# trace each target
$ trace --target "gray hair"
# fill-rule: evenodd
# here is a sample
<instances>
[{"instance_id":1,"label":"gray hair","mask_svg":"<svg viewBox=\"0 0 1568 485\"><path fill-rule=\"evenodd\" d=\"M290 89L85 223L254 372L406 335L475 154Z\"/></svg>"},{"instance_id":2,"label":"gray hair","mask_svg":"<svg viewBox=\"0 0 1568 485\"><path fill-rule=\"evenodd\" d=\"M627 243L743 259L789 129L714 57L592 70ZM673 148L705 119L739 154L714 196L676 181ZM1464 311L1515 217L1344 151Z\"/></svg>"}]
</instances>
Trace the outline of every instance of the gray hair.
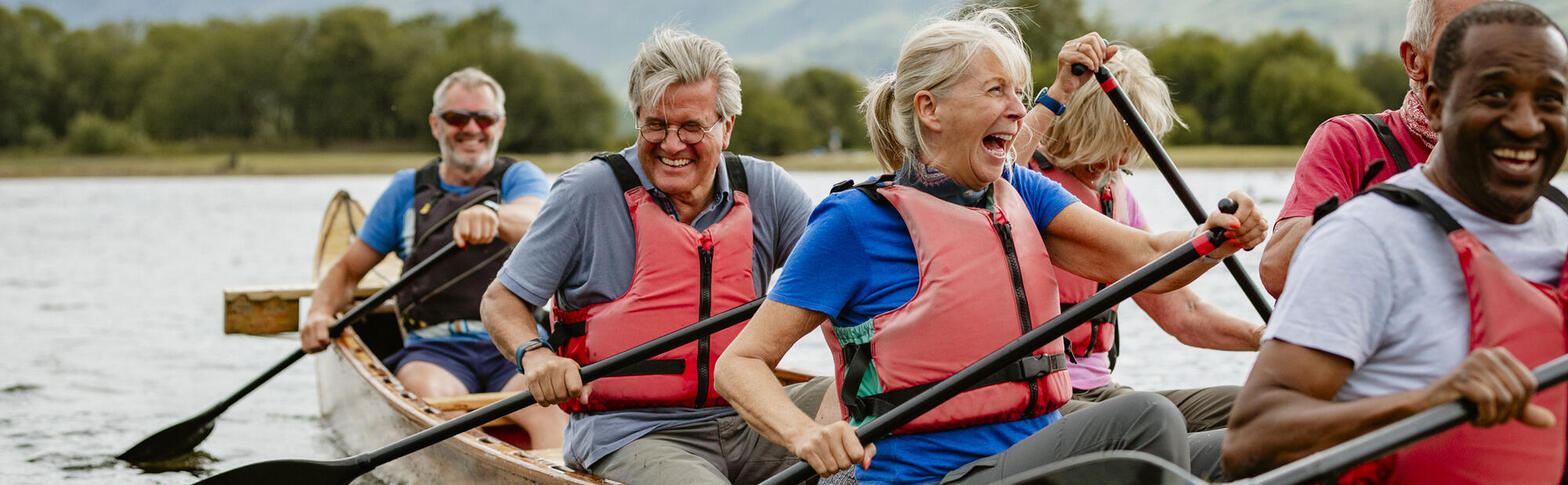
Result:
<instances>
[{"instance_id":1,"label":"gray hair","mask_svg":"<svg viewBox=\"0 0 1568 485\"><path fill-rule=\"evenodd\" d=\"M459 84L472 90L484 86L489 87L493 92L495 99L495 108L498 114L505 115L505 93L501 85L490 76L477 68L469 67L449 74L436 88L433 95L433 103L431 113L436 114L445 104L446 96L452 85Z\"/></svg>"},{"instance_id":2,"label":"gray hair","mask_svg":"<svg viewBox=\"0 0 1568 485\"><path fill-rule=\"evenodd\" d=\"M927 91L938 97L945 96L951 88L967 71L972 60L983 50L994 53L1017 83L1031 92L1030 62L1016 24L1006 9L988 8L975 11L958 19L937 19L913 31L906 39L901 49L895 71L871 82L860 108L864 113L872 146L880 164L889 171L896 170L907 160L921 160L928 151L915 112L914 99L918 92Z\"/></svg>"},{"instance_id":3,"label":"gray hair","mask_svg":"<svg viewBox=\"0 0 1568 485\"><path fill-rule=\"evenodd\" d=\"M631 66L628 96L631 112L638 117L643 107L658 102L671 85L698 83L711 79L718 82L718 95L716 101L717 114L725 119L742 114L742 104L740 79L734 68L733 60L721 44L685 30L662 28L653 33L650 38L641 44L639 51Z\"/></svg>"},{"instance_id":4,"label":"gray hair","mask_svg":"<svg viewBox=\"0 0 1568 485\"><path fill-rule=\"evenodd\" d=\"M1064 169L1110 160L1122 154L1129 155L1129 163L1140 161L1144 155L1143 147L1109 98L1093 86L1076 90L1066 104L1072 108L1053 122L1041 144L1040 151L1049 157L1053 165ZM1175 111L1167 85L1155 73L1148 58L1136 49L1122 45L1115 56L1104 64L1116 79L1155 136L1162 136L1177 125L1185 126Z\"/></svg>"}]
</instances>

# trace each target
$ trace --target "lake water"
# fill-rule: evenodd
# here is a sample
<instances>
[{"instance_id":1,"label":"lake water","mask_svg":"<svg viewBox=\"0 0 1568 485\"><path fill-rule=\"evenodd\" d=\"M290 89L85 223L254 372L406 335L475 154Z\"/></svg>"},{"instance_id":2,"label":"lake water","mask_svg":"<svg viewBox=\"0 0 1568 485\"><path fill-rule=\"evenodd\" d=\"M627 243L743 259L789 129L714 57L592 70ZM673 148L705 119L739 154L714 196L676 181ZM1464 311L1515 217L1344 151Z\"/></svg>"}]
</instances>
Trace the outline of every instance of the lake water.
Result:
<instances>
[{"instance_id":1,"label":"lake water","mask_svg":"<svg viewBox=\"0 0 1568 485\"><path fill-rule=\"evenodd\" d=\"M222 334L222 288L307 283L322 210L336 189L345 189L367 206L385 187L387 176L306 177L208 177L0 179L0 437L0 483L189 483L201 476L256 461L289 458L341 458L319 419L313 365L299 362L228 410L199 450L208 458L200 471L150 473L112 458L149 434L194 415L221 400L298 347L294 334L265 337ZM1153 389L1242 383L1254 354L1189 349L1162 332L1135 307L1124 307L1124 346L1116 380L1138 388ZM1189 170L1183 173L1206 207L1237 187L1253 195L1271 217L1278 209L1290 181L1290 170ZM1155 230L1188 229L1192 222L1157 172L1145 169L1128 179ZM1198 280L1194 287L1205 299L1249 320L1258 318L1228 274L1220 268ZM825 344L812 332L787 356L783 365L825 375L832 369ZM794 175L816 200L825 196L833 182L870 173L807 172ZM1246 269L1255 271L1259 251L1240 255Z\"/></svg>"}]
</instances>

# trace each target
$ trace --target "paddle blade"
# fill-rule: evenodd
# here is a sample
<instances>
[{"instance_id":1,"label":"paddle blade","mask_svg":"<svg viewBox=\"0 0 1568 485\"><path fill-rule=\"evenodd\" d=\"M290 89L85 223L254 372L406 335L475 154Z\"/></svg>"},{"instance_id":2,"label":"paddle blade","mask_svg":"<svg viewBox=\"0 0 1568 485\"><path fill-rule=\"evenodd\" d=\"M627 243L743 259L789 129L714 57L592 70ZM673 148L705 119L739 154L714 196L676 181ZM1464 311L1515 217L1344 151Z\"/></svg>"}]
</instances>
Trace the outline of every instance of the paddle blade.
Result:
<instances>
[{"instance_id":1,"label":"paddle blade","mask_svg":"<svg viewBox=\"0 0 1568 485\"><path fill-rule=\"evenodd\" d=\"M134 463L140 463L166 461L191 452L212 432L215 424L210 413L204 413L169 427L146 438L117 457L121 460Z\"/></svg>"},{"instance_id":2,"label":"paddle blade","mask_svg":"<svg viewBox=\"0 0 1568 485\"><path fill-rule=\"evenodd\" d=\"M309 460L276 460L256 463L229 470L196 482L197 485L230 485L271 484L286 483L296 485L347 485L367 470L363 470L351 458L328 462Z\"/></svg>"}]
</instances>

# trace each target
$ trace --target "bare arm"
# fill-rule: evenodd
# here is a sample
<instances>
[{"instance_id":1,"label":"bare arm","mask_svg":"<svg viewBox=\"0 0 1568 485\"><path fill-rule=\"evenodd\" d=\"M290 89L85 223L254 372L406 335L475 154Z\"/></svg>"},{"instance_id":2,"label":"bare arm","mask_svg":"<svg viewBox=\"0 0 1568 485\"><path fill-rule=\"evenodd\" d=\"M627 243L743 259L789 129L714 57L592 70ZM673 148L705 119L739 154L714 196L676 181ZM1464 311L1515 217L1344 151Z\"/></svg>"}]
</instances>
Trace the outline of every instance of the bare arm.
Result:
<instances>
[{"instance_id":1,"label":"bare arm","mask_svg":"<svg viewBox=\"0 0 1568 485\"><path fill-rule=\"evenodd\" d=\"M1214 305L1206 303L1193 290L1182 288L1167 293L1159 294L1145 292L1134 295L1133 299L1163 330L1185 345L1216 350L1247 351L1257 351L1264 329L1263 325L1252 323L1229 314Z\"/></svg>"},{"instance_id":2,"label":"bare arm","mask_svg":"<svg viewBox=\"0 0 1568 485\"><path fill-rule=\"evenodd\" d=\"M1528 402L1535 389L1535 381L1526 368L1503 349L1494 348L1474 351L1453 371L1423 388L1346 402L1332 400L1353 370L1349 359L1274 339L1264 344L1250 376L1236 400L1223 447L1223 463L1227 477L1236 478L1255 475L1317 452L1421 411L1463 397L1476 402L1479 413L1473 423L1485 427L1517 419L1533 426L1550 426L1554 421L1549 411Z\"/></svg>"},{"instance_id":3,"label":"bare arm","mask_svg":"<svg viewBox=\"0 0 1568 485\"><path fill-rule=\"evenodd\" d=\"M544 202L542 198L534 196L524 196L500 206L498 213L499 221L499 237L509 243L514 244L521 240L537 217Z\"/></svg>"},{"instance_id":4,"label":"bare arm","mask_svg":"<svg viewBox=\"0 0 1568 485\"><path fill-rule=\"evenodd\" d=\"M510 244L514 244L520 241L537 216L544 200L533 196L525 196L493 209L484 205L475 205L461 211L453 225L454 239L460 247L465 247L469 244L486 244L498 237Z\"/></svg>"},{"instance_id":5,"label":"bare arm","mask_svg":"<svg viewBox=\"0 0 1568 485\"><path fill-rule=\"evenodd\" d=\"M767 439L786 448L812 465L819 475L826 476L857 464L868 466L875 452L873 446L862 447L850 426L842 420L828 425L820 425L794 405L771 371L793 343L819 326L828 317L821 313L767 300L718 360L715 369L715 389L729 401L743 419Z\"/></svg>"},{"instance_id":6,"label":"bare arm","mask_svg":"<svg viewBox=\"0 0 1568 485\"><path fill-rule=\"evenodd\" d=\"M486 290L481 301L481 317L486 330L500 353L515 364L517 348L539 337L532 314L533 307L506 288L499 280L494 280ZM577 398L586 403L590 391L582 384L579 366L574 360L556 355L550 348L541 347L528 351L523 357L524 376L530 391L540 405L547 406L571 399Z\"/></svg>"},{"instance_id":7,"label":"bare arm","mask_svg":"<svg viewBox=\"0 0 1568 485\"><path fill-rule=\"evenodd\" d=\"M1312 220L1305 216L1279 220L1275 227L1275 232L1266 245L1260 262L1259 273L1263 286L1276 299L1283 293L1290 263L1296 248L1312 226Z\"/></svg>"},{"instance_id":8,"label":"bare arm","mask_svg":"<svg viewBox=\"0 0 1568 485\"><path fill-rule=\"evenodd\" d=\"M1045 229L1045 242L1054 264L1074 274L1096 281L1108 283L1114 282L1189 240L1189 234L1181 231L1153 234L1123 225L1080 204L1072 204L1057 215ZM1227 227L1235 236L1232 241L1218 247L1209 255L1216 258L1226 257L1243 248L1249 249L1263 242L1268 227L1249 197L1238 191L1229 195L1239 205L1236 215L1213 212L1203 227ZM1212 262L1199 260L1156 283L1147 290L1158 293L1181 288L1213 266Z\"/></svg>"},{"instance_id":9,"label":"bare arm","mask_svg":"<svg viewBox=\"0 0 1568 485\"><path fill-rule=\"evenodd\" d=\"M1119 47L1105 45L1105 41L1094 31L1065 43L1058 55L1057 76L1047 90L1048 96L1066 105L1077 89L1090 84L1101 64L1117 54ZM1015 137L1013 146L1020 160L1026 159L1037 150L1045 134L1056 118L1055 113L1037 104L1029 110L1023 121L1023 128ZM1071 75L1072 64L1083 64L1089 69L1082 75Z\"/></svg>"},{"instance_id":10,"label":"bare arm","mask_svg":"<svg viewBox=\"0 0 1568 485\"><path fill-rule=\"evenodd\" d=\"M343 309L351 302L358 282L386 255L375 250L361 240L355 238L350 244L349 248L321 279L312 295L312 301L307 313L304 327L300 329L301 348L310 354L324 349L330 340L329 327L335 323L337 313Z\"/></svg>"}]
</instances>

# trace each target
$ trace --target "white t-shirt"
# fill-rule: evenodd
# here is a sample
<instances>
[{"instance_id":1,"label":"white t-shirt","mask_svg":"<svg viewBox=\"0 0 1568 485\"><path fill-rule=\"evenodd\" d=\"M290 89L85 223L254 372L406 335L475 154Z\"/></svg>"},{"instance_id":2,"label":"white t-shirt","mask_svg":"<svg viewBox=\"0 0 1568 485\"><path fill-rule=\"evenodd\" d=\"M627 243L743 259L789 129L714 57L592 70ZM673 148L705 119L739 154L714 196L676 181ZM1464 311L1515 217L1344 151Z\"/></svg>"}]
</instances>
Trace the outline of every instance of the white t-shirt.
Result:
<instances>
[{"instance_id":1,"label":"white t-shirt","mask_svg":"<svg viewBox=\"0 0 1568 485\"><path fill-rule=\"evenodd\" d=\"M1441 228L1426 214L1370 193L1353 199L1314 226L1293 256L1288 283L1265 333L1265 339L1276 339L1351 359L1354 369L1334 399L1346 401L1420 388L1455 368L1469 352L1470 308L1456 254ZM1538 200L1528 222L1508 225L1477 213L1438 188L1418 169L1397 175L1387 182L1426 193L1516 272L1529 280L1556 287L1568 252L1568 214L1543 197Z\"/></svg>"}]
</instances>

